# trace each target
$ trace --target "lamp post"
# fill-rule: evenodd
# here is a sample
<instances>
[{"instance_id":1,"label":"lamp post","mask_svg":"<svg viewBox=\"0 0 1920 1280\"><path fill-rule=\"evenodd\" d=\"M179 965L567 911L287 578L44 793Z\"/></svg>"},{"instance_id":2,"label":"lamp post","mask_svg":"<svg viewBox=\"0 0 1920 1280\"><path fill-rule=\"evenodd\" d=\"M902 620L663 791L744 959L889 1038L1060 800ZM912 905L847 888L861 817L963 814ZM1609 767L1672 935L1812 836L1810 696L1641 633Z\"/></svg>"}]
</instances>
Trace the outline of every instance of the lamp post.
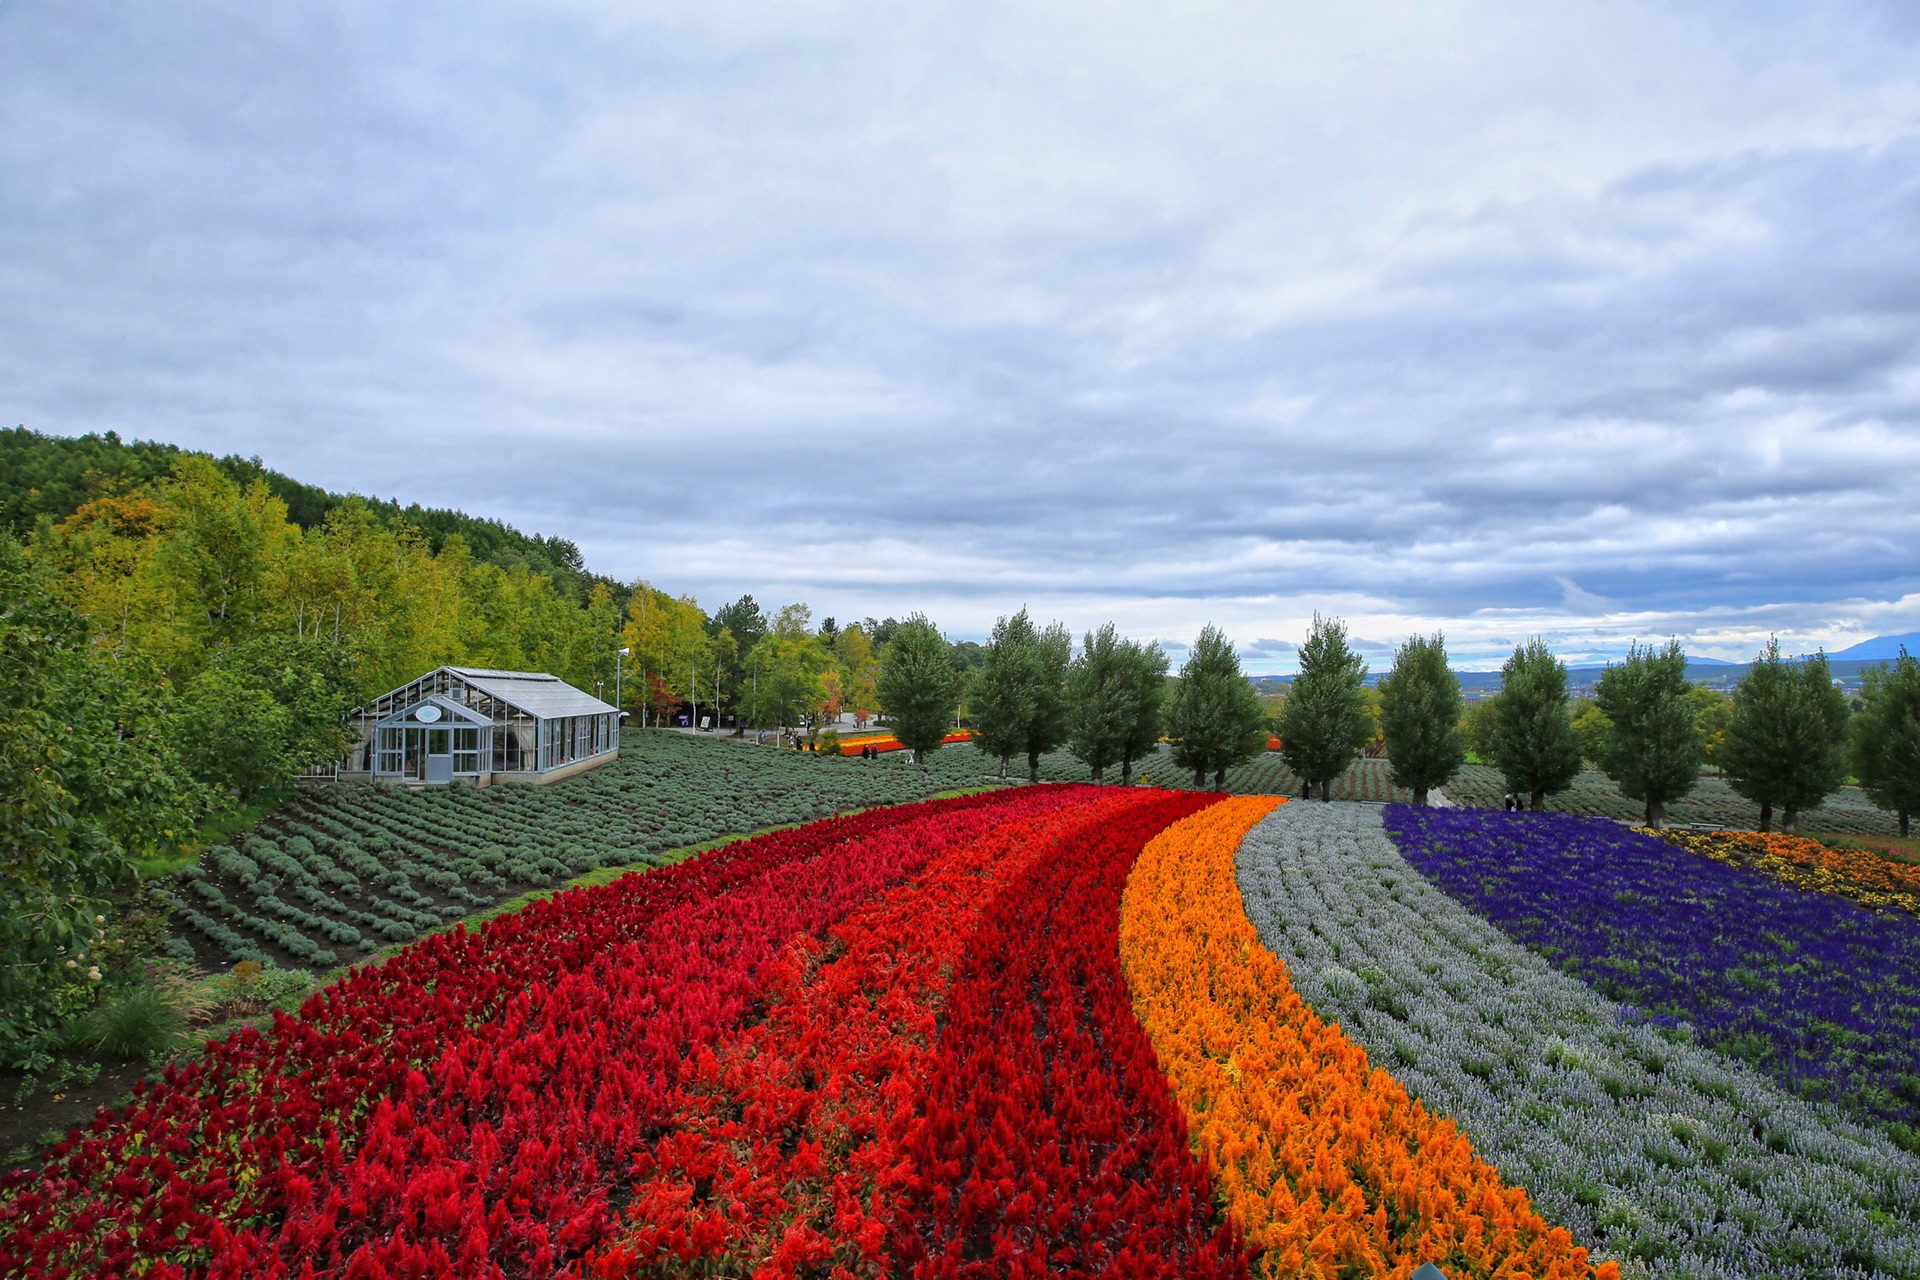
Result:
<instances>
[{"instance_id":1,"label":"lamp post","mask_svg":"<svg viewBox=\"0 0 1920 1280\"><path fill-rule=\"evenodd\" d=\"M615 706L619 709L621 702L621 678L622 670L621 661L625 656L629 656L631 651L630 647L622 647L617 650L616 659L616 699Z\"/></svg>"}]
</instances>

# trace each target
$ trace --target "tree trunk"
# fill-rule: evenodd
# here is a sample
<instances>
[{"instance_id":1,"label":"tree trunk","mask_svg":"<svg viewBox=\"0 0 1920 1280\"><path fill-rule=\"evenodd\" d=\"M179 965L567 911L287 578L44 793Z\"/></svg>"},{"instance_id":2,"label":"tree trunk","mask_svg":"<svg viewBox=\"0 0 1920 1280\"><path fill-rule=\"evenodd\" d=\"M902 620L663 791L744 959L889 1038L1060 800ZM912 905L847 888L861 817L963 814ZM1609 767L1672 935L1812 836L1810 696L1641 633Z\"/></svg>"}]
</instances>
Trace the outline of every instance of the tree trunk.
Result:
<instances>
[{"instance_id":1,"label":"tree trunk","mask_svg":"<svg viewBox=\"0 0 1920 1280\"><path fill-rule=\"evenodd\" d=\"M1039 753L1032 751L1028 752L1029 773L1029 783L1037 783L1039 779Z\"/></svg>"},{"instance_id":2,"label":"tree trunk","mask_svg":"<svg viewBox=\"0 0 1920 1280\"><path fill-rule=\"evenodd\" d=\"M1205 772L1204 767L1196 766L1194 770L1194 780L1193 785L1196 790L1204 788L1205 782Z\"/></svg>"},{"instance_id":3,"label":"tree trunk","mask_svg":"<svg viewBox=\"0 0 1920 1280\"><path fill-rule=\"evenodd\" d=\"M1782 817L1782 831L1790 835L1795 833L1797 828L1797 805L1790 802L1784 806Z\"/></svg>"},{"instance_id":4,"label":"tree trunk","mask_svg":"<svg viewBox=\"0 0 1920 1280\"><path fill-rule=\"evenodd\" d=\"M1129 758L1122 761L1122 765L1121 786L1132 786L1133 761Z\"/></svg>"},{"instance_id":5,"label":"tree trunk","mask_svg":"<svg viewBox=\"0 0 1920 1280\"><path fill-rule=\"evenodd\" d=\"M1413 793L1413 802L1415 807L1427 807L1428 803L1428 791L1424 788L1416 788Z\"/></svg>"},{"instance_id":6,"label":"tree trunk","mask_svg":"<svg viewBox=\"0 0 1920 1280\"><path fill-rule=\"evenodd\" d=\"M1225 768L1216 770L1215 779L1215 791L1225 791Z\"/></svg>"},{"instance_id":7,"label":"tree trunk","mask_svg":"<svg viewBox=\"0 0 1920 1280\"><path fill-rule=\"evenodd\" d=\"M1529 808L1534 811L1540 811L1544 809L1545 795L1544 790L1534 790L1531 794Z\"/></svg>"},{"instance_id":8,"label":"tree trunk","mask_svg":"<svg viewBox=\"0 0 1920 1280\"><path fill-rule=\"evenodd\" d=\"M1331 779L1322 779L1319 783L1319 799L1323 802L1330 802L1331 798L1330 793Z\"/></svg>"},{"instance_id":9,"label":"tree trunk","mask_svg":"<svg viewBox=\"0 0 1920 1280\"><path fill-rule=\"evenodd\" d=\"M1302 800L1311 800L1312 796L1312 784L1311 780L1304 780L1303 785Z\"/></svg>"},{"instance_id":10,"label":"tree trunk","mask_svg":"<svg viewBox=\"0 0 1920 1280\"><path fill-rule=\"evenodd\" d=\"M1664 826L1664 806L1650 799L1646 802L1645 819L1645 826L1656 831Z\"/></svg>"},{"instance_id":11,"label":"tree trunk","mask_svg":"<svg viewBox=\"0 0 1920 1280\"><path fill-rule=\"evenodd\" d=\"M1006 756L1002 756L1000 762L1000 778L1005 779L1009 776L1010 761L1010 757Z\"/></svg>"},{"instance_id":12,"label":"tree trunk","mask_svg":"<svg viewBox=\"0 0 1920 1280\"><path fill-rule=\"evenodd\" d=\"M1103 782L1104 766L1096 766L1091 769L1091 779L1094 785L1101 785Z\"/></svg>"},{"instance_id":13,"label":"tree trunk","mask_svg":"<svg viewBox=\"0 0 1920 1280\"><path fill-rule=\"evenodd\" d=\"M1771 832L1772 806L1771 801L1762 801L1760 814L1759 831L1763 833Z\"/></svg>"},{"instance_id":14,"label":"tree trunk","mask_svg":"<svg viewBox=\"0 0 1920 1280\"><path fill-rule=\"evenodd\" d=\"M1900 838L1905 839L1909 838L1909 810L1903 809L1898 811Z\"/></svg>"}]
</instances>

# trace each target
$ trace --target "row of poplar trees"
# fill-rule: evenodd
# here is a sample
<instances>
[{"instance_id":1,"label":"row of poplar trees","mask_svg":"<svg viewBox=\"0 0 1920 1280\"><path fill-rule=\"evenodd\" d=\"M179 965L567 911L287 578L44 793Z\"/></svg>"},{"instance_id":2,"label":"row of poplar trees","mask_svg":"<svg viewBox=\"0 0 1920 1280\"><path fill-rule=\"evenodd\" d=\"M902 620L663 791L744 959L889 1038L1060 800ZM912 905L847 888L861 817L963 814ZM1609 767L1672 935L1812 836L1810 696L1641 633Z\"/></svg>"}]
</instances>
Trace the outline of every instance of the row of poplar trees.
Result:
<instances>
[{"instance_id":1,"label":"row of poplar trees","mask_svg":"<svg viewBox=\"0 0 1920 1280\"><path fill-rule=\"evenodd\" d=\"M1718 763L1732 789L1760 806L1760 830L1770 830L1777 810L1783 829L1793 830L1800 811L1820 804L1852 775L1876 804L1896 812L1902 837L1909 835L1911 812L1920 805L1920 662L1904 652L1890 668L1868 669L1857 713L1834 683L1825 656L1785 659L1775 639L1761 652L1735 689ZM1668 805L1692 792L1706 752L1682 646L1673 640L1663 647L1631 646L1625 662L1608 666L1594 690L1601 725L1593 760L1627 797L1643 802L1646 824L1661 825ZM1535 810L1572 785L1587 753L1570 717L1567 669L1539 638L1519 646L1503 666L1502 689L1494 700L1487 746L1510 791ZM1397 650L1391 672L1380 682L1380 729L1395 784L1412 791L1419 805L1454 776L1467 758L1459 681L1448 668L1443 635L1411 638ZM1348 646L1342 623L1317 617L1278 726L1287 763L1321 796L1372 733L1362 688L1367 667Z\"/></svg>"},{"instance_id":2,"label":"row of poplar trees","mask_svg":"<svg viewBox=\"0 0 1920 1280\"><path fill-rule=\"evenodd\" d=\"M1131 784L1136 764L1156 752L1163 734L1173 737L1173 764L1193 773L1195 786L1223 786L1227 769L1264 749L1268 735L1264 710L1241 670L1233 645L1212 625L1202 631L1176 681L1168 681L1169 657L1156 641L1143 643L1121 637L1112 622L1085 634L1077 657L1071 635L1061 623L1038 628L1024 608L1015 615L998 619L967 693L976 748L999 761L1004 777L1015 759L1024 758L1030 780L1038 781L1041 756L1065 748L1087 765L1096 783L1117 767L1122 784ZM936 631L917 614L896 631L880 676L880 699L902 744L921 752L941 741L958 686Z\"/></svg>"}]
</instances>

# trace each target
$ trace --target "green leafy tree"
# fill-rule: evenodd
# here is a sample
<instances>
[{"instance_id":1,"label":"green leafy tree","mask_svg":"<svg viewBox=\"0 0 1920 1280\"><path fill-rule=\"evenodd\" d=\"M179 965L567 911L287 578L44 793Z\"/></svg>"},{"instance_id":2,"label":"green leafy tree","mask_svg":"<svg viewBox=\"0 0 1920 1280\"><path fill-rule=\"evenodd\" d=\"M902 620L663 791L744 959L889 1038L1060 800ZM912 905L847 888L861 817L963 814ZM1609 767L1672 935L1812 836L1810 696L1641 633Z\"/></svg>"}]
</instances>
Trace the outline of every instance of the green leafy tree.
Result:
<instances>
[{"instance_id":1,"label":"green leafy tree","mask_svg":"<svg viewBox=\"0 0 1920 1280\"><path fill-rule=\"evenodd\" d=\"M878 697L897 739L914 753L915 763L924 763L927 752L940 746L959 695L960 683L948 643L924 615L916 613L898 625L881 666L878 682Z\"/></svg>"},{"instance_id":2,"label":"green leafy tree","mask_svg":"<svg viewBox=\"0 0 1920 1280\"><path fill-rule=\"evenodd\" d=\"M1460 728L1463 706L1460 682L1449 668L1442 633L1427 637L1413 636L1397 649L1392 669L1380 684L1380 723L1394 784L1412 791L1415 805L1426 806L1429 792L1448 783L1465 761L1466 744Z\"/></svg>"},{"instance_id":3,"label":"green leafy tree","mask_svg":"<svg viewBox=\"0 0 1920 1280\"><path fill-rule=\"evenodd\" d=\"M197 778L246 805L262 794L288 784L308 767L340 760L349 745L345 719L360 697L349 649L323 636L302 638L273 633L219 648L208 667L185 687L176 737Z\"/></svg>"},{"instance_id":4,"label":"green leafy tree","mask_svg":"<svg viewBox=\"0 0 1920 1280\"><path fill-rule=\"evenodd\" d=\"M1025 608L1011 617L998 617L985 649L985 659L970 692L974 747L1000 762L1000 776L1006 777L1013 756L1025 753L1029 722L1033 717L1039 690L1039 638Z\"/></svg>"},{"instance_id":5,"label":"green leafy tree","mask_svg":"<svg viewBox=\"0 0 1920 1280\"><path fill-rule=\"evenodd\" d=\"M1538 637L1517 648L1502 668L1502 688L1495 711L1491 745L1492 758L1512 793L1529 796L1529 808L1542 809L1547 796L1567 789L1581 768L1581 746L1569 719L1566 668Z\"/></svg>"},{"instance_id":6,"label":"green leafy tree","mask_svg":"<svg viewBox=\"0 0 1920 1280\"><path fill-rule=\"evenodd\" d=\"M115 893L133 880L136 858L177 851L187 843L205 809L205 795L173 751L166 683L156 669L138 659L116 657L92 643L85 620L57 598L47 576L31 568L16 541L0 535L0 1060L17 1069L35 1070L47 1065L54 1027L89 1003L101 977L98 950L117 928Z\"/></svg>"},{"instance_id":7,"label":"green leafy tree","mask_svg":"<svg viewBox=\"0 0 1920 1280\"><path fill-rule=\"evenodd\" d=\"M1590 699L1583 699L1575 706L1571 722L1575 734L1579 741L1583 761L1597 768L1604 754L1611 722Z\"/></svg>"},{"instance_id":8,"label":"green leafy tree","mask_svg":"<svg viewBox=\"0 0 1920 1280\"><path fill-rule=\"evenodd\" d=\"M1225 771L1265 749L1267 734L1266 711L1240 667L1235 646L1210 623L1204 627L1180 673L1172 695L1167 728L1173 741L1172 758L1175 766L1193 771L1195 788L1205 786L1208 773L1214 775L1216 789L1224 786Z\"/></svg>"},{"instance_id":9,"label":"green leafy tree","mask_svg":"<svg viewBox=\"0 0 1920 1280\"><path fill-rule=\"evenodd\" d=\"M1167 655L1156 640L1142 645L1133 641L1124 641L1118 651L1120 677L1125 693L1119 737L1119 760L1122 771L1122 785L1131 785L1135 763L1157 751L1164 724L1168 665Z\"/></svg>"},{"instance_id":10,"label":"green leafy tree","mask_svg":"<svg viewBox=\"0 0 1920 1280\"><path fill-rule=\"evenodd\" d=\"M1693 704L1687 699L1686 658L1678 641L1672 641L1662 650L1631 645L1625 664L1608 666L1595 687L1595 703L1612 723L1601 766L1627 797L1644 801L1646 826L1657 827L1664 822L1665 805L1688 794L1697 783L1703 755Z\"/></svg>"},{"instance_id":11,"label":"green leafy tree","mask_svg":"<svg viewBox=\"0 0 1920 1280\"><path fill-rule=\"evenodd\" d=\"M1370 740L1374 727L1364 692L1367 664L1348 646L1345 623L1315 614L1310 635L1299 651L1299 674L1294 680L1281 711L1279 729L1282 759L1324 800L1329 799L1331 783L1349 766L1356 753Z\"/></svg>"},{"instance_id":12,"label":"green leafy tree","mask_svg":"<svg viewBox=\"0 0 1920 1280\"><path fill-rule=\"evenodd\" d=\"M1033 696L1025 729L1024 752L1029 763L1029 782L1038 783L1040 758L1068 744L1070 737L1070 710L1069 683L1073 654L1072 635L1061 622L1053 622L1036 635L1031 691Z\"/></svg>"},{"instance_id":13,"label":"green leafy tree","mask_svg":"<svg viewBox=\"0 0 1920 1280\"><path fill-rule=\"evenodd\" d=\"M1853 722L1850 745L1850 758L1855 776L1874 803L1897 813L1901 838L1910 836L1910 815L1920 807L1920 661L1902 649L1894 665L1868 668L1864 673L1861 701L1863 707Z\"/></svg>"},{"instance_id":14,"label":"green leafy tree","mask_svg":"<svg viewBox=\"0 0 1920 1280\"><path fill-rule=\"evenodd\" d=\"M809 629L810 611L802 604L784 606L768 624L765 632L746 657L747 683L743 698L746 715L757 728L799 726L811 709L820 706L823 693L822 677L831 665L831 656Z\"/></svg>"},{"instance_id":15,"label":"green leafy tree","mask_svg":"<svg viewBox=\"0 0 1920 1280\"><path fill-rule=\"evenodd\" d=\"M1700 738L1704 760L1708 766L1718 769L1724 768L1724 755L1734 710L1732 698L1718 690L1696 684L1690 686L1686 695L1694 707L1697 730Z\"/></svg>"},{"instance_id":16,"label":"green leafy tree","mask_svg":"<svg viewBox=\"0 0 1920 1280\"><path fill-rule=\"evenodd\" d=\"M1110 622L1085 636L1080 654L1073 660L1068 683L1068 747L1089 768L1094 782L1102 782L1105 768L1119 762L1129 714L1127 702L1132 697L1116 627Z\"/></svg>"},{"instance_id":17,"label":"green leafy tree","mask_svg":"<svg viewBox=\"0 0 1920 1280\"><path fill-rule=\"evenodd\" d=\"M744 733L747 717L742 713L746 690L751 674L748 664L750 656L768 630L768 620L752 596L748 594L716 610L709 622L708 631L714 636L720 660L720 697L722 706L737 714L736 737ZM731 637L730 644L719 641L723 632Z\"/></svg>"},{"instance_id":18,"label":"green leafy tree","mask_svg":"<svg viewBox=\"0 0 1920 1280\"><path fill-rule=\"evenodd\" d=\"M1796 663L1782 658L1776 637L1762 651L1735 689L1722 762L1729 785L1739 794L1761 805L1760 831L1769 831L1775 806L1781 806L1783 830L1794 831L1799 808L1816 806L1843 783L1846 772L1845 753L1849 712L1844 696L1834 687L1824 653Z\"/></svg>"},{"instance_id":19,"label":"green leafy tree","mask_svg":"<svg viewBox=\"0 0 1920 1280\"><path fill-rule=\"evenodd\" d=\"M1493 760L1493 743L1498 721L1499 695L1495 693L1468 704L1460 720L1460 726L1468 750L1477 762L1488 763Z\"/></svg>"}]
</instances>

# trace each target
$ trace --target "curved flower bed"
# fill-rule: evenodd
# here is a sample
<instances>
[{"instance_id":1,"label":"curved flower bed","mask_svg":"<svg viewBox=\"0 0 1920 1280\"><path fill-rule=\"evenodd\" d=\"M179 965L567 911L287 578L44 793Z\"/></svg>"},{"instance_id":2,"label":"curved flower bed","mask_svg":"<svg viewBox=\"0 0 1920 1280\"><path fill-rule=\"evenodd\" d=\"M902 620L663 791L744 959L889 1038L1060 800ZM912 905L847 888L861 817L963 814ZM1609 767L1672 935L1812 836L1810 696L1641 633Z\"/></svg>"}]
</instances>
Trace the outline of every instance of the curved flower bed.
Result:
<instances>
[{"instance_id":1,"label":"curved flower bed","mask_svg":"<svg viewBox=\"0 0 1920 1280\"><path fill-rule=\"evenodd\" d=\"M863 749L871 748L880 753L889 753L905 749L903 744L893 735L884 733L877 735L842 737L839 751L842 756L857 756ZM966 743L972 740L971 730L959 730L946 734L941 741L942 746Z\"/></svg>"},{"instance_id":2,"label":"curved flower bed","mask_svg":"<svg viewBox=\"0 0 1920 1280\"><path fill-rule=\"evenodd\" d=\"M1335 1021L1428 1106L1453 1117L1510 1184L1526 1185L1536 1207L1597 1253L1666 1274L1726 1277L1920 1276L1920 1160L1831 1109L1790 1096L1752 1071L1696 1044L1677 1043L1518 943L1415 872L1383 831L1378 810L1292 804L1250 834L1238 854L1239 887L1261 940L1284 961L1299 992L1322 1017Z\"/></svg>"},{"instance_id":3,"label":"curved flower bed","mask_svg":"<svg viewBox=\"0 0 1920 1280\"><path fill-rule=\"evenodd\" d=\"M1666 1024L1687 1024L1703 1041L1753 1064L1803 1096L1829 1100L1884 1123L1902 1144L1920 1147L1920 921L1875 913L1843 900L1786 886L1760 872L1703 860L1672 844L1599 820L1552 814L1392 808L1384 822L1410 864L1458 899L1612 999Z\"/></svg>"},{"instance_id":4,"label":"curved flower bed","mask_svg":"<svg viewBox=\"0 0 1920 1280\"><path fill-rule=\"evenodd\" d=\"M1235 856L1244 835L1280 802L1252 797L1229 801L1173 826L1148 845L1128 882L1121 908L1120 953L1138 1015L1188 1115L1219 1195L1265 1275L1408 1275L1423 1262L1437 1262L1454 1278L1522 1273L1543 1277L1592 1276L1585 1249L1533 1211L1523 1190L1505 1185L1450 1122L1428 1112L1335 1026L1323 1021L1293 992L1285 966L1262 945L1244 911L1235 877ZM1618 1269L1607 1263L1597 1274L1612 1278Z\"/></svg>"},{"instance_id":5,"label":"curved flower bed","mask_svg":"<svg viewBox=\"0 0 1920 1280\"><path fill-rule=\"evenodd\" d=\"M1892 909L1920 917L1920 867L1906 865L1869 851L1835 848L1810 839L1776 833L1651 831L1636 829L1677 846L1730 865L1752 867L1790 885L1847 898L1866 907Z\"/></svg>"},{"instance_id":6,"label":"curved flower bed","mask_svg":"<svg viewBox=\"0 0 1920 1280\"><path fill-rule=\"evenodd\" d=\"M1047 787L872 812L739 842L682 865L560 895L484 928L432 936L383 965L359 969L270 1030L235 1036L60 1146L39 1176L14 1175L0 1189L0 1274L23 1275L541 1274L601 1238L613 1223L606 1196L633 1154L656 1136L683 1056L740 1019L763 963L793 934L818 930L944 850L1010 820L1069 806L1096 792Z\"/></svg>"},{"instance_id":7,"label":"curved flower bed","mask_svg":"<svg viewBox=\"0 0 1920 1280\"><path fill-rule=\"evenodd\" d=\"M776 1275L823 1265L885 1269L894 1214L897 1143L933 1055L932 1044L952 973L995 894L1063 844L1154 803L1139 793L1107 793L1069 810L1017 820L939 854L919 877L867 903L829 931L827 941L799 937L771 969L760 995L768 1016L695 1056L678 1092L671 1131L640 1163L642 1174L616 1243L586 1268L597 1277L748 1272L767 1259Z\"/></svg>"}]
</instances>

